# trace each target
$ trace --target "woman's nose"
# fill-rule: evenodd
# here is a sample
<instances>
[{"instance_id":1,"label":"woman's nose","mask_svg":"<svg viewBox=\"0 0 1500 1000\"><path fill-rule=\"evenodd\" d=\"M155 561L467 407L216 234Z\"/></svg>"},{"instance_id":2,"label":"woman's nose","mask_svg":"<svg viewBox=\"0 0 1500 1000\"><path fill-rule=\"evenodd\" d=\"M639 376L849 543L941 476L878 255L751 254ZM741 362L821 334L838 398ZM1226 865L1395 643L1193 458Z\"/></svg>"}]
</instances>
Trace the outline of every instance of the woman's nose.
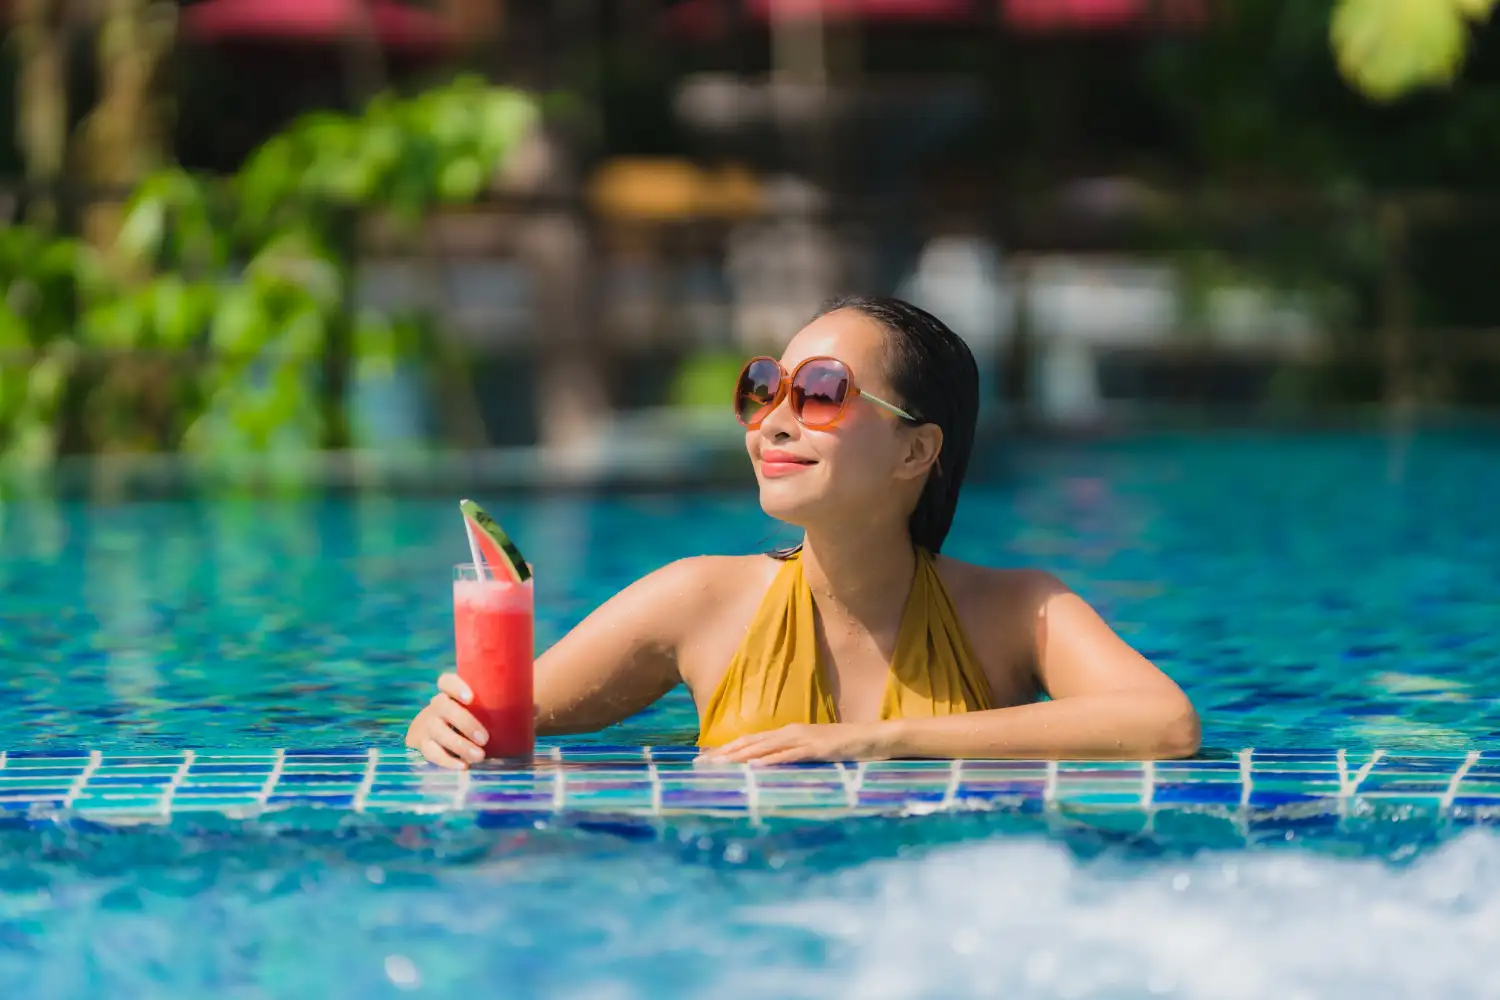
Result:
<instances>
[{"instance_id":1,"label":"woman's nose","mask_svg":"<svg viewBox=\"0 0 1500 1000\"><path fill-rule=\"evenodd\" d=\"M775 440L782 440L792 437L799 426L792 409L790 394L787 394L762 420L761 429L763 434Z\"/></svg>"}]
</instances>

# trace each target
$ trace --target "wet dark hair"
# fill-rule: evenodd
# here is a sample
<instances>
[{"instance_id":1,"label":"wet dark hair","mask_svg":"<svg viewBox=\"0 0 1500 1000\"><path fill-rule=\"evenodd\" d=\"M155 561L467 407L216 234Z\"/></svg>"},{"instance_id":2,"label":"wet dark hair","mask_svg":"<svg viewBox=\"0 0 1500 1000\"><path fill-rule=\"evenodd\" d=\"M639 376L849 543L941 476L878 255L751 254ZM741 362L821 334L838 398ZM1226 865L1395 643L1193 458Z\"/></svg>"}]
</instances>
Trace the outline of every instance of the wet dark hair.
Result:
<instances>
[{"instance_id":1,"label":"wet dark hair","mask_svg":"<svg viewBox=\"0 0 1500 1000\"><path fill-rule=\"evenodd\" d=\"M856 311L880 325L886 332L886 375L897 397L892 401L917 417L917 423L935 423L943 432L941 451L908 524L913 544L938 554L949 532L972 451L979 411L979 373L973 354L965 341L934 315L906 301L891 297L852 296L839 299L821 309L814 319L842 310ZM794 547L775 554L785 557L798 550Z\"/></svg>"}]
</instances>

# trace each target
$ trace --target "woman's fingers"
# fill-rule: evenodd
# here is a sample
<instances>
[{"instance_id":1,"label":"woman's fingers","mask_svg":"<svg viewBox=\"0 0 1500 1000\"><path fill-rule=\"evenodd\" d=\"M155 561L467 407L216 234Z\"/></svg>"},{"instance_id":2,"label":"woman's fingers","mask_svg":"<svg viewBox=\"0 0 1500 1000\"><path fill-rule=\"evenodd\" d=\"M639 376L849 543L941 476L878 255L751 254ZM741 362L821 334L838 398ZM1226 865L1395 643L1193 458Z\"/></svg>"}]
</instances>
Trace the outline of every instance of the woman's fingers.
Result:
<instances>
[{"instance_id":1,"label":"woman's fingers","mask_svg":"<svg viewBox=\"0 0 1500 1000\"><path fill-rule=\"evenodd\" d=\"M760 745L780 734L782 730L769 730L750 734L735 739L709 752L708 756L716 758L724 758L731 757L749 748Z\"/></svg>"},{"instance_id":2,"label":"woman's fingers","mask_svg":"<svg viewBox=\"0 0 1500 1000\"><path fill-rule=\"evenodd\" d=\"M489 741L489 735L484 728L469 711L446 694L439 694L432 699L431 706L440 719L478 746L483 746Z\"/></svg>"},{"instance_id":3,"label":"woman's fingers","mask_svg":"<svg viewBox=\"0 0 1500 1000\"><path fill-rule=\"evenodd\" d=\"M467 762L476 763L483 760L484 754L482 749L446 724L444 719L436 719L427 731L427 737L458 759Z\"/></svg>"},{"instance_id":4,"label":"woman's fingers","mask_svg":"<svg viewBox=\"0 0 1500 1000\"><path fill-rule=\"evenodd\" d=\"M469 705L473 699L473 694L468 684L455 673L450 672L442 674L439 678L437 686L441 692L447 695L462 705Z\"/></svg>"},{"instance_id":5,"label":"woman's fingers","mask_svg":"<svg viewBox=\"0 0 1500 1000\"><path fill-rule=\"evenodd\" d=\"M796 747L766 754L748 762L756 766L773 766L804 761L809 759L808 752L805 748Z\"/></svg>"},{"instance_id":6,"label":"woman's fingers","mask_svg":"<svg viewBox=\"0 0 1500 1000\"><path fill-rule=\"evenodd\" d=\"M417 747L428 762L443 768L456 770L467 768L466 762L456 757L440 745L434 737L425 737Z\"/></svg>"},{"instance_id":7,"label":"woman's fingers","mask_svg":"<svg viewBox=\"0 0 1500 1000\"><path fill-rule=\"evenodd\" d=\"M759 760L771 754L775 754L790 749L796 745L797 741L787 733L772 731L737 740L725 746L714 759L735 763L745 763Z\"/></svg>"}]
</instances>

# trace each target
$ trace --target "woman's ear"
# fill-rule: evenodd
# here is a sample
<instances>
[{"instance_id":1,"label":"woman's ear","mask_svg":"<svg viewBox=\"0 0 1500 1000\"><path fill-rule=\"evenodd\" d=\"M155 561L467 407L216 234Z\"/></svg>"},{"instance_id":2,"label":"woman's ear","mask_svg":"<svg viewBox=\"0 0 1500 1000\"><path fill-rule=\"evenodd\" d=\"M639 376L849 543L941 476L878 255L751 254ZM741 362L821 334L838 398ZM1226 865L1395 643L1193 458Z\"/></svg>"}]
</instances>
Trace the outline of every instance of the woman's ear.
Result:
<instances>
[{"instance_id":1,"label":"woman's ear","mask_svg":"<svg viewBox=\"0 0 1500 1000\"><path fill-rule=\"evenodd\" d=\"M943 430L935 424L927 423L909 428L904 436L906 440L906 448L896 474L900 479L914 479L925 475L935 466L941 453L943 440Z\"/></svg>"}]
</instances>

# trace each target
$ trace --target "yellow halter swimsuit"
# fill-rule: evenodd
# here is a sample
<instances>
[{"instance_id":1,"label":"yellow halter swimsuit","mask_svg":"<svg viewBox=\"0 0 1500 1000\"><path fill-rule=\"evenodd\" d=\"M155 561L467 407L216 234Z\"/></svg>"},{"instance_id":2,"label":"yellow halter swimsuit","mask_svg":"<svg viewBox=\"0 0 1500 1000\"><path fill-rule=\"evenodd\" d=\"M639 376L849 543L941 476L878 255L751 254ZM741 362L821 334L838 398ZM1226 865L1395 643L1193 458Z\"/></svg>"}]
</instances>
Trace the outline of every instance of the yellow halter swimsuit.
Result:
<instances>
[{"instance_id":1,"label":"yellow halter swimsuit","mask_svg":"<svg viewBox=\"0 0 1500 1000\"><path fill-rule=\"evenodd\" d=\"M739 737L795 723L832 723L838 721L832 693L818 653L813 597L798 554L785 560L765 595L741 645L703 711L698 742L702 748L721 746ZM992 708L993 701L988 682L979 668L930 553L918 547L916 573L904 612L879 718L884 719L944 716Z\"/></svg>"}]
</instances>

